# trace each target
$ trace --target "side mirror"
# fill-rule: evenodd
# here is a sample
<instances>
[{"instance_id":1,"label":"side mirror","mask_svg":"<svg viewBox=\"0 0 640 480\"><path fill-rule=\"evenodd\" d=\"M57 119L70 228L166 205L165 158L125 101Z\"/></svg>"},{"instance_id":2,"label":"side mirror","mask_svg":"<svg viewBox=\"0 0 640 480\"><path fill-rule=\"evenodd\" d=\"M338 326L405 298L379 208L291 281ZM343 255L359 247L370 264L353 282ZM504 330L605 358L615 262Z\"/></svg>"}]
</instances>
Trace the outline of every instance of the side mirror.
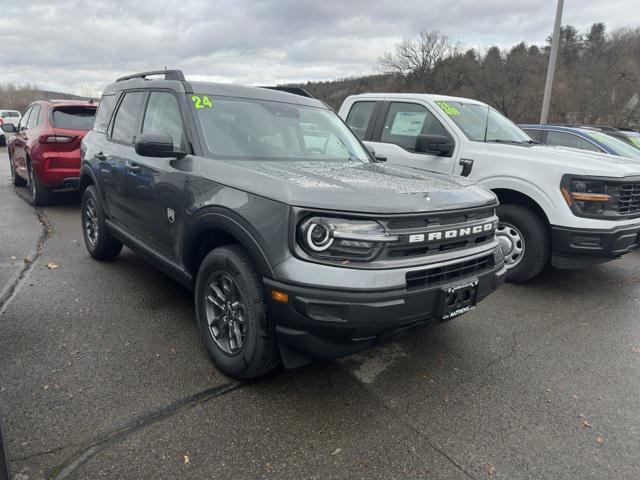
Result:
<instances>
[{"instance_id":1,"label":"side mirror","mask_svg":"<svg viewBox=\"0 0 640 480\"><path fill-rule=\"evenodd\" d=\"M15 133L17 130L15 125L11 123L3 123L0 127L2 130L3 131L9 133Z\"/></svg>"},{"instance_id":2,"label":"side mirror","mask_svg":"<svg viewBox=\"0 0 640 480\"><path fill-rule=\"evenodd\" d=\"M429 134L418 135L416 139L415 151L418 152L438 155L443 156L451 156L455 146L448 137L443 135Z\"/></svg>"},{"instance_id":3,"label":"side mirror","mask_svg":"<svg viewBox=\"0 0 640 480\"><path fill-rule=\"evenodd\" d=\"M368 145L364 145L376 163L384 162L388 161L386 157L380 157L376 156L376 153L374 148Z\"/></svg>"},{"instance_id":4,"label":"side mirror","mask_svg":"<svg viewBox=\"0 0 640 480\"><path fill-rule=\"evenodd\" d=\"M176 158L182 158L188 153L174 150L172 137L165 133L143 133L136 138L135 145L135 152L139 155L147 157Z\"/></svg>"}]
</instances>

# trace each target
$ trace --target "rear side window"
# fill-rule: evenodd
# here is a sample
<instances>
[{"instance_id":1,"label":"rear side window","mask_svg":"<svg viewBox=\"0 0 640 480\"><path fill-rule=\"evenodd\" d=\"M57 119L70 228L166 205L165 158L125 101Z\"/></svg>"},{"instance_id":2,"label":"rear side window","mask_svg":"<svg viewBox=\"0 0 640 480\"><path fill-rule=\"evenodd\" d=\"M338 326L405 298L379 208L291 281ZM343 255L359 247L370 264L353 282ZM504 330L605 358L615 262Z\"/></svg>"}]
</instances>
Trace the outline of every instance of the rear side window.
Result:
<instances>
[{"instance_id":1,"label":"rear side window","mask_svg":"<svg viewBox=\"0 0 640 480\"><path fill-rule=\"evenodd\" d=\"M370 101L372 102L356 102L352 107L347 117L346 123L361 140L364 140L375 106L376 102Z\"/></svg>"},{"instance_id":2,"label":"rear side window","mask_svg":"<svg viewBox=\"0 0 640 480\"><path fill-rule=\"evenodd\" d=\"M450 136L447 131L433 114L423 106L418 104L394 102L390 104L385 120L384 126L381 137L381 142L395 144L409 151L415 151L415 147L417 136L423 134L431 134L442 135L450 139Z\"/></svg>"},{"instance_id":3,"label":"rear side window","mask_svg":"<svg viewBox=\"0 0 640 480\"><path fill-rule=\"evenodd\" d=\"M19 113L20 112L10 111L0 112L0 117L5 118L17 118L20 116Z\"/></svg>"},{"instance_id":4,"label":"rear side window","mask_svg":"<svg viewBox=\"0 0 640 480\"><path fill-rule=\"evenodd\" d=\"M165 92L152 92L149 98L143 124L142 133L165 133L170 135L175 148L184 150L184 132L182 120L177 100L173 94Z\"/></svg>"},{"instance_id":5,"label":"rear side window","mask_svg":"<svg viewBox=\"0 0 640 480\"><path fill-rule=\"evenodd\" d=\"M34 105L34 106L28 119L26 127L27 129L35 127L38 123L39 115L41 107L38 105Z\"/></svg>"},{"instance_id":6,"label":"rear side window","mask_svg":"<svg viewBox=\"0 0 640 480\"><path fill-rule=\"evenodd\" d=\"M78 130L89 131L93 126L96 112L95 108L79 107L58 107L53 112L53 123L55 128Z\"/></svg>"},{"instance_id":7,"label":"rear side window","mask_svg":"<svg viewBox=\"0 0 640 480\"><path fill-rule=\"evenodd\" d=\"M116 104L117 96L115 95L103 95L99 104L98 107L93 128L96 131L102 133L106 133L108 128L109 122Z\"/></svg>"},{"instance_id":8,"label":"rear side window","mask_svg":"<svg viewBox=\"0 0 640 480\"><path fill-rule=\"evenodd\" d=\"M142 109L144 96L144 92L128 92L125 95L119 107L114 120L111 137L117 141L132 144L137 133L138 120L139 114Z\"/></svg>"}]
</instances>

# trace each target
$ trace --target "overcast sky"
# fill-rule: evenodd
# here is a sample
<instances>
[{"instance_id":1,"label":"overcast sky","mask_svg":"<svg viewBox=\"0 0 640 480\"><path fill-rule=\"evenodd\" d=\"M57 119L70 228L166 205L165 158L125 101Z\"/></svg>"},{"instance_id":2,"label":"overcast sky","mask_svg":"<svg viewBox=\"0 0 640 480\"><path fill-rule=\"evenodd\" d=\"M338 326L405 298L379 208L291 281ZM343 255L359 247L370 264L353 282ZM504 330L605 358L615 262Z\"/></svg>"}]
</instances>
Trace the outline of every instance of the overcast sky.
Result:
<instances>
[{"instance_id":1,"label":"overcast sky","mask_svg":"<svg viewBox=\"0 0 640 480\"><path fill-rule=\"evenodd\" d=\"M524 40L528 43L542 44L552 28L556 0L313 0L213 0L191 1L138 0L88 1L56 0L3 0L0 14L0 82L32 83L42 88L77 93L84 84L100 90L118 76L139 71L166 67L183 69L188 78L251 84L265 84L332 79L375 72L381 55L401 39L420 30L439 30L465 45L483 48L496 44L505 47ZM640 0L566 0L563 24L571 24L582 30L594 22L603 21L609 29L640 26Z\"/></svg>"}]
</instances>

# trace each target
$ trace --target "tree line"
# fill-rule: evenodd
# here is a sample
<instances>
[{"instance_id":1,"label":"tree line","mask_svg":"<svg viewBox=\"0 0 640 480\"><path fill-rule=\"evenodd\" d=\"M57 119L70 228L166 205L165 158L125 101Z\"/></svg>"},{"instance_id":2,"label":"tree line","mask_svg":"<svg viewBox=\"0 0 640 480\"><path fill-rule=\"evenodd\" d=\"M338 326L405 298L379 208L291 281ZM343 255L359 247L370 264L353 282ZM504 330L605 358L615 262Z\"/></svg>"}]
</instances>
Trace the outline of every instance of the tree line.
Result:
<instances>
[{"instance_id":1,"label":"tree line","mask_svg":"<svg viewBox=\"0 0 640 480\"><path fill-rule=\"evenodd\" d=\"M466 48L441 32L433 31L422 31L402 41L378 60L378 72L372 75L299 85L337 110L345 98L352 94L370 92L414 92L435 93L473 98L490 104L516 122L538 123L551 42L550 36L544 46L528 45L522 42L506 49L495 46L482 51L472 48ZM620 29L608 34L604 23L595 23L583 33L569 24L561 28L558 60L549 116L549 123L596 124L640 128L640 29ZM0 85L0 109L14 109L22 111L35 99L96 97L95 89L83 86L80 96L51 92L43 92L33 85Z\"/></svg>"},{"instance_id":2,"label":"tree line","mask_svg":"<svg viewBox=\"0 0 640 480\"><path fill-rule=\"evenodd\" d=\"M521 42L505 50L495 46L482 51L472 48L465 48L442 33L434 31L423 31L402 41L380 58L378 74L323 82L309 82L301 86L336 109L348 95L369 92L413 92L434 93L472 98L488 103L516 122L538 123L540 114L551 41L549 36L544 46L530 45ZM582 33L569 24L561 28L558 58L549 116L549 123L597 124L640 128L640 29L620 29L608 34L604 23L596 23Z\"/></svg>"},{"instance_id":3,"label":"tree line","mask_svg":"<svg viewBox=\"0 0 640 480\"><path fill-rule=\"evenodd\" d=\"M33 85L29 84L20 85L12 83L0 85L0 110L17 110L23 113L31 102L38 100L56 99L63 100L87 100L89 96L84 95L84 90L82 96L58 92L44 91Z\"/></svg>"}]
</instances>

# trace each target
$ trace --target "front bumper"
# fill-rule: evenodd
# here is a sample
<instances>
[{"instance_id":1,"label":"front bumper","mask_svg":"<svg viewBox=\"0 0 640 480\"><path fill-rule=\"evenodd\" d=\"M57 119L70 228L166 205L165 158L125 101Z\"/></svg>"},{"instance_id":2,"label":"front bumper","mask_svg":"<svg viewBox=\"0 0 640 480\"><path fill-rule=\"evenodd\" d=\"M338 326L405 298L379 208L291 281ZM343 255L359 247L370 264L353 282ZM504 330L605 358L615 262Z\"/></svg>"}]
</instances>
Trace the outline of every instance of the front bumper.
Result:
<instances>
[{"instance_id":1,"label":"front bumper","mask_svg":"<svg viewBox=\"0 0 640 480\"><path fill-rule=\"evenodd\" d=\"M333 359L366 350L379 343L390 339L400 332L412 327L438 322L441 289L450 282L443 282L419 288L408 288L380 291L329 290L315 287L299 286L264 278L270 300L270 313L275 322L276 337L280 346L314 358ZM498 288L504 281L506 269L501 261L484 271L455 280L455 284L462 284L473 278L478 280L476 301L480 301ZM288 293L288 303L280 303L270 298L273 289Z\"/></svg>"},{"instance_id":2,"label":"front bumper","mask_svg":"<svg viewBox=\"0 0 640 480\"><path fill-rule=\"evenodd\" d=\"M635 225L626 225L607 230L593 229L577 229L552 226L552 265L557 268L565 269L582 268L614 259L638 248L640 244L640 223Z\"/></svg>"}]
</instances>

